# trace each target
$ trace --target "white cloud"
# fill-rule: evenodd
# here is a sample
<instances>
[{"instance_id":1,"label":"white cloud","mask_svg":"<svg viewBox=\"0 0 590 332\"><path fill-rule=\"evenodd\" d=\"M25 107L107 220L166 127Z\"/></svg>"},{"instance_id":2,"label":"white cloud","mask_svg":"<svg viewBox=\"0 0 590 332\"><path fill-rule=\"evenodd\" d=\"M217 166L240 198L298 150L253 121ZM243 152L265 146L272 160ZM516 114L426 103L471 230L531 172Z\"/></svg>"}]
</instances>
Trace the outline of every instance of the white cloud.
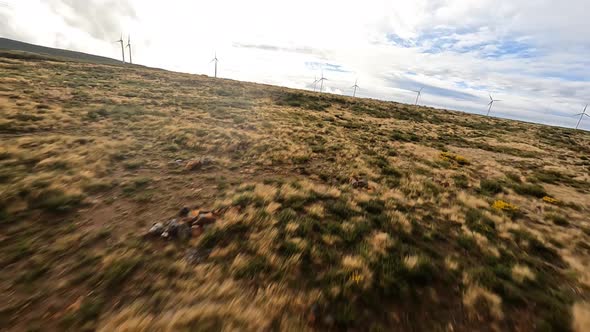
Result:
<instances>
[{"instance_id":1,"label":"white cloud","mask_svg":"<svg viewBox=\"0 0 590 332\"><path fill-rule=\"evenodd\" d=\"M219 76L299 88L310 88L315 75L321 72L309 64L318 63L337 65L346 72L325 70L327 92L349 94L356 78L362 88L357 95L413 103L414 93L405 90L426 86L421 102L429 105L485 114L488 91L504 101L494 106L494 115L558 125L575 126L576 118L567 115L578 113L590 97L590 41L587 37L590 21L585 18L586 0L555 1L543 0L427 0L404 1L370 0L364 2L322 1L235 1L225 0L202 2L171 0L165 2L138 0L117 1L31 0L5 0L11 7L0 7L0 36L56 47L63 47L113 57L119 57L119 47L112 42L122 33L132 35L135 61L142 64L187 72L212 74L213 66L210 62L216 50L219 56ZM590 130L590 120L584 126Z\"/></svg>"}]
</instances>

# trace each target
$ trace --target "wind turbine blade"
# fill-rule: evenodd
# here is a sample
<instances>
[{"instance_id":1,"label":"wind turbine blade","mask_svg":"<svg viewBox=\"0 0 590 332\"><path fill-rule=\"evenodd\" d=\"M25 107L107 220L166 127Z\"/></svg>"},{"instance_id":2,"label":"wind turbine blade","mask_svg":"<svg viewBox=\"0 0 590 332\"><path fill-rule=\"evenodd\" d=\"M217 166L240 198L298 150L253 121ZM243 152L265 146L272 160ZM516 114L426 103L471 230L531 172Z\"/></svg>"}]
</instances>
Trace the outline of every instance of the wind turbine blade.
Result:
<instances>
[{"instance_id":1,"label":"wind turbine blade","mask_svg":"<svg viewBox=\"0 0 590 332\"><path fill-rule=\"evenodd\" d=\"M585 114L583 113L580 113L576 114L571 116L579 116Z\"/></svg>"},{"instance_id":2,"label":"wind turbine blade","mask_svg":"<svg viewBox=\"0 0 590 332\"><path fill-rule=\"evenodd\" d=\"M498 102L503 100L494 100L494 102Z\"/></svg>"},{"instance_id":3,"label":"wind turbine blade","mask_svg":"<svg viewBox=\"0 0 590 332\"><path fill-rule=\"evenodd\" d=\"M585 113L584 114L585 116L590 117L590 115Z\"/></svg>"},{"instance_id":4,"label":"wind turbine blade","mask_svg":"<svg viewBox=\"0 0 590 332\"><path fill-rule=\"evenodd\" d=\"M491 95L492 94L489 94L490 100L494 101L493 100L493 99Z\"/></svg>"}]
</instances>

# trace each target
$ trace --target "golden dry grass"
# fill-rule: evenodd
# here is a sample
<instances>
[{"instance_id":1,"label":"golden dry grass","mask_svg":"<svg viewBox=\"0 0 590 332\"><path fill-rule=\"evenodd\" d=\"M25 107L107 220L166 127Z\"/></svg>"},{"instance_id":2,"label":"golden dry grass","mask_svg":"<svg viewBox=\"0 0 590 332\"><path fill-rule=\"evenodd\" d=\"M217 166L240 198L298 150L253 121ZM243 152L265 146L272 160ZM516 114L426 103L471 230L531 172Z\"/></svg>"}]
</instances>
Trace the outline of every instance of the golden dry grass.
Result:
<instances>
[{"instance_id":1,"label":"golden dry grass","mask_svg":"<svg viewBox=\"0 0 590 332\"><path fill-rule=\"evenodd\" d=\"M0 328L13 331L34 330L170 331L185 330L445 330L464 331L483 330L586 329L590 280L590 135L583 132L386 102L307 92L137 67L111 66L24 58L0 61L0 261L4 267L0 272ZM182 206L215 211L219 220L202 235L183 243L143 237L150 225L176 217ZM353 179L366 181L368 188L353 186ZM186 258L195 251L198 263ZM485 180L495 191L482 189Z\"/></svg>"}]
</instances>

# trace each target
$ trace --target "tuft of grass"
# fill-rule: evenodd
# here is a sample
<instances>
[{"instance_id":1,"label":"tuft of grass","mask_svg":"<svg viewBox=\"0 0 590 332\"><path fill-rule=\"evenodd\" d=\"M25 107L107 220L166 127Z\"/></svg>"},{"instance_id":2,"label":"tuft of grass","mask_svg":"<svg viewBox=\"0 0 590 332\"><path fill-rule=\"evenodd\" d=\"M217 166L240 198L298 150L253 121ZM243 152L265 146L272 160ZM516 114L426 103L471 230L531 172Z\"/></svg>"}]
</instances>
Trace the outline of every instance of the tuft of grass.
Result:
<instances>
[{"instance_id":1,"label":"tuft of grass","mask_svg":"<svg viewBox=\"0 0 590 332\"><path fill-rule=\"evenodd\" d=\"M60 189L46 189L41 192L37 197L29 201L29 206L33 208L43 209L50 212L66 212L71 210L79 205L82 201L84 197L80 194L70 194Z\"/></svg>"},{"instance_id":2,"label":"tuft of grass","mask_svg":"<svg viewBox=\"0 0 590 332\"><path fill-rule=\"evenodd\" d=\"M455 154L448 152L440 152L440 157L442 160L454 163L460 166L463 166L470 165L470 161L466 158L460 155Z\"/></svg>"},{"instance_id":3,"label":"tuft of grass","mask_svg":"<svg viewBox=\"0 0 590 332\"><path fill-rule=\"evenodd\" d=\"M463 189L467 189L469 186L469 181L468 177L464 174L457 174L453 176L453 178L454 182L457 187Z\"/></svg>"},{"instance_id":4,"label":"tuft of grass","mask_svg":"<svg viewBox=\"0 0 590 332\"><path fill-rule=\"evenodd\" d=\"M544 219L550 221L556 225L560 226L565 227L570 225L570 223L568 220L568 219L561 215L552 213L553 214L547 214Z\"/></svg>"},{"instance_id":5,"label":"tuft of grass","mask_svg":"<svg viewBox=\"0 0 590 332\"><path fill-rule=\"evenodd\" d=\"M234 272L234 277L241 279L254 279L270 272L272 268L265 257L257 255L248 259L243 265L237 268Z\"/></svg>"},{"instance_id":6,"label":"tuft of grass","mask_svg":"<svg viewBox=\"0 0 590 332\"><path fill-rule=\"evenodd\" d=\"M534 184L518 184L513 187L516 193L526 196L532 196L538 198L542 198L546 196L547 196L547 194L545 190L542 186Z\"/></svg>"},{"instance_id":7,"label":"tuft of grass","mask_svg":"<svg viewBox=\"0 0 590 332\"><path fill-rule=\"evenodd\" d=\"M132 276L138 267L140 263L139 259L127 258L123 258L113 262L105 268L104 272L102 273L101 280L107 290L120 289L125 281Z\"/></svg>"},{"instance_id":8,"label":"tuft of grass","mask_svg":"<svg viewBox=\"0 0 590 332\"><path fill-rule=\"evenodd\" d=\"M503 191L503 187L501 183L497 180L493 180L485 179L480 182L480 192L483 194L491 196L495 195L502 192Z\"/></svg>"},{"instance_id":9,"label":"tuft of grass","mask_svg":"<svg viewBox=\"0 0 590 332\"><path fill-rule=\"evenodd\" d=\"M144 163L140 160L130 160L132 161L127 161L123 163L124 168L128 170L135 170L140 168L143 164Z\"/></svg>"},{"instance_id":10,"label":"tuft of grass","mask_svg":"<svg viewBox=\"0 0 590 332\"><path fill-rule=\"evenodd\" d=\"M475 232L477 232L491 239L496 235L496 226L494 222L490 219L485 216L480 210L471 208L467 211L465 219L466 219L466 224L469 229Z\"/></svg>"}]
</instances>

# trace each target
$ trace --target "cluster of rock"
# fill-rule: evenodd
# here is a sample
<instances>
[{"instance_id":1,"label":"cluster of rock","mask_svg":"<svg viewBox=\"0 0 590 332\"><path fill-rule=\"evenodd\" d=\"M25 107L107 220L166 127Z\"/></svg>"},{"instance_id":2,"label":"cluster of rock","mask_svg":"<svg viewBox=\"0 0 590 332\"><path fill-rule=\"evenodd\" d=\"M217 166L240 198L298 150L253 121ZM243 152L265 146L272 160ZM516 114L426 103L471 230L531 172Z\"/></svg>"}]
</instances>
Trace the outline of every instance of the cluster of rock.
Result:
<instances>
[{"instance_id":1,"label":"cluster of rock","mask_svg":"<svg viewBox=\"0 0 590 332\"><path fill-rule=\"evenodd\" d=\"M185 168L186 171L191 171L198 170L205 167L210 165L213 163L212 159L211 159L207 157L202 157L202 158L191 160L186 163Z\"/></svg>"},{"instance_id":2,"label":"cluster of rock","mask_svg":"<svg viewBox=\"0 0 590 332\"><path fill-rule=\"evenodd\" d=\"M367 180L362 178L354 178L354 177L350 179L350 183L353 188L358 189L369 189L369 184Z\"/></svg>"},{"instance_id":3,"label":"cluster of rock","mask_svg":"<svg viewBox=\"0 0 590 332\"><path fill-rule=\"evenodd\" d=\"M200 236L205 230L216 222L216 218L214 213L210 211L191 210L185 207L180 211L179 216L164 223L158 222L151 226L147 233L148 236L159 237L166 239L176 239L181 241L185 241L191 238Z\"/></svg>"}]
</instances>

